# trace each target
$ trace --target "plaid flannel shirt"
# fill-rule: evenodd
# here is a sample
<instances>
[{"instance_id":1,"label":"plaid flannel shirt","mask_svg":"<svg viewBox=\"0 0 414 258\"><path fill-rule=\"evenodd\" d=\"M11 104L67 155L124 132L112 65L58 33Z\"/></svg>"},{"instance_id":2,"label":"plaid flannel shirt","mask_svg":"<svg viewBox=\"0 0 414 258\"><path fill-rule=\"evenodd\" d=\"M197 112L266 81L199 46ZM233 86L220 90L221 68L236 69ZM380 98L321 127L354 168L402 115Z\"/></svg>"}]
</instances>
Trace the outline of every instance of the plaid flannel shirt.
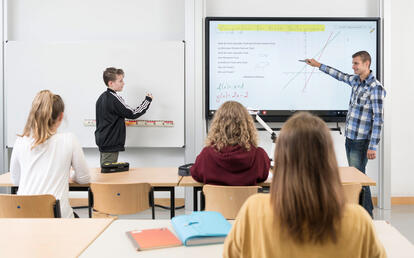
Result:
<instances>
[{"instance_id":1,"label":"plaid flannel shirt","mask_svg":"<svg viewBox=\"0 0 414 258\"><path fill-rule=\"evenodd\" d=\"M381 129L383 122L383 100L386 95L386 91L380 83L371 72L367 79L361 82L359 75L351 75L343 73L331 67L322 64L319 69L323 72L338 80L346 83L352 87L352 91L346 121L345 136L353 140L369 139L369 150L376 150L379 142L380 141Z\"/></svg>"}]
</instances>

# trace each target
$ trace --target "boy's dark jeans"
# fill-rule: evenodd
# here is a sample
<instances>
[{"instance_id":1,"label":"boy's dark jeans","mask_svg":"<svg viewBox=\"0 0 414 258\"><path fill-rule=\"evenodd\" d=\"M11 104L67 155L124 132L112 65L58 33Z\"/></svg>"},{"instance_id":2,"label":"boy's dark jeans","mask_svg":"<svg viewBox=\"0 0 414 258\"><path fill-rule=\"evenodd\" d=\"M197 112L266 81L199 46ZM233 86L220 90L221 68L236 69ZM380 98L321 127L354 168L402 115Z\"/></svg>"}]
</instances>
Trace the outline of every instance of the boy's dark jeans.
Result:
<instances>
[{"instance_id":1,"label":"boy's dark jeans","mask_svg":"<svg viewBox=\"0 0 414 258\"><path fill-rule=\"evenodd\" d=\"M352 140L346 137L346 143L345 143L347 158L349 166L356 168L365 174L365 169L368 161L367 154L369 144L369 140ZM363 186L363 191L362 206L367 210L371 217L373 217L373 205L369 186Z\"/></svg>"}]
</instances>

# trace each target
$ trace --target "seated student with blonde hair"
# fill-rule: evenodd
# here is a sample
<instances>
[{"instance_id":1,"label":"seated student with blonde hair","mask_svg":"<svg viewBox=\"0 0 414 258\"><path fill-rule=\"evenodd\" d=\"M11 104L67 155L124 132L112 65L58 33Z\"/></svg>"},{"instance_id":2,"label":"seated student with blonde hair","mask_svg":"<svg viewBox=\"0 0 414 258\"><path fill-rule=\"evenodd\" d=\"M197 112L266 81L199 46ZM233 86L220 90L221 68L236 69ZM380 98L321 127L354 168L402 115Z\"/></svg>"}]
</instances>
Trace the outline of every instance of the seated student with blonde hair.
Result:
<instances>
[{"instance_id":1,"label":"seated student with blonde hair","mask_svg":"<svg viewBox=\"0 0 414 258\"><path fill-rule=\"evenodd\" d=\"M320 258L327 257L386 257L385 252L375 233L370 215L361 206L354 204L345 204L344 195L339 175L337 163L332 140L328 127L321 119L308 113L299 113L290 118L284 125L277 140L275 155L275 171L271 187L270 194L258 194L249 198L241 209L229 234L225 241L223 257L316 257Z\"/></svg>"},{"instance_id":2,"label":"seated student with blonde hair","mask_svg":"<svg viewBox=\"0 0 414 258\"><path fill-rule=\"evenodd\" d=\"M80 184L84 184L89 182L89 170L82 150L75 136L69 133L56 133L62 121L64 113L64 105L63 101L59 95L55 95L48 90L42 90L35 97L22 135L17 138L13 148L10 167L11 177L13 184L19 186L17 195L26 195L50 194L60 201L61 211L62 218L70 218L74 217L74 213L70 205L68 197L69 189L69 178ZM74 173L70 176L70 169L72 165Z\"/></svg>"},{"instance_id":3,"label":"seated student with blonde hair","mask_svg":"<svg viewBox=\"0 0 414 258\"><path fill-rule=\"evenodd\" d=\"M267 179L270 166L270 161L268 156L262 148L258 147L257 132L252 118L245 107L239 103L234 101L229 101L222 104L215 114L206 141L206 145L196 159L195 163L191 168L191 174L194 179L205 184L224 185L243 186L254 185Z\"/></svg>"}]
</instances>

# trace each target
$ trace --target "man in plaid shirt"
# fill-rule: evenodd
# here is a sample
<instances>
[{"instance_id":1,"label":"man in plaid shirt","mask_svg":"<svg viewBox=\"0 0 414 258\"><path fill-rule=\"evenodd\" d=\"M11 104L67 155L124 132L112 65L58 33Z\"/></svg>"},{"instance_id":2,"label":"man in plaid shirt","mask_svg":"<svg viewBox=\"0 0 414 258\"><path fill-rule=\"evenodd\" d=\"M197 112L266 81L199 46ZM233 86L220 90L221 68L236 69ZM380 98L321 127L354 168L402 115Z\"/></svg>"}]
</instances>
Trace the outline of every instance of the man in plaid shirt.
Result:
<instances>
[{"instance_id":1,"label":"man in plaid shirt","mask_svg":"<svg viewBox=\"0 0 414 258\"><path fill-rule=\"evenodd\" d=\"M370 69L371 58L368 52L364 51L359 51L352 56L352 68L355 74L351 75L343 73L335 69L320 63L313 59L307 59L306 63L316 68L338 80L346 83L352 87L352 92L349 104L349 107L346 119L346 126L345 131L346 141L345 145L346 149L348 164L356 168L365 173L365 169L368 159L375 159L377 147L380 140L381 130L383 122L383 99L385 98L386 92L382 85L375 77ZM367 185L364 189L364 197L362 204L372 217L373 206L369 187Z\"/></svg>"}]
</instances>

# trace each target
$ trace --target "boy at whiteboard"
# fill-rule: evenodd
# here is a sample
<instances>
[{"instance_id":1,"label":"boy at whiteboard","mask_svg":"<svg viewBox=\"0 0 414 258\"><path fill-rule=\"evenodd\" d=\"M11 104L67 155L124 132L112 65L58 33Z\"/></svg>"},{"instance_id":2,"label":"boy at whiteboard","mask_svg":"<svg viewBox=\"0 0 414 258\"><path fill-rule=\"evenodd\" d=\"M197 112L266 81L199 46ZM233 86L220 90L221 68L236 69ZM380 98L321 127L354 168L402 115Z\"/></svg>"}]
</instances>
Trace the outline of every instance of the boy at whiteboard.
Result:
<instances>
[{"instance_id":1,"label":"boy at whiteboard","mask_svg":"<svg viewBox=\"0 0 414 258\"><path fill-rule=\"evenodd\" d=\"M151 103L153 98L152 94L147 94L143 102L137 108L132 108L125 103L125 101L117 92L123 91L124 83L124 73L122 69L118 69L113 67L108 67L103 74L103 79L107 87L107 90L101 94L96 103L96 123L95 140L100 152L100 163L101 165L107 162L117 162L119 151L125 151L125 146L126 132L125 119L135 119L146 113Z\"/></svg>"}]
</instances>

